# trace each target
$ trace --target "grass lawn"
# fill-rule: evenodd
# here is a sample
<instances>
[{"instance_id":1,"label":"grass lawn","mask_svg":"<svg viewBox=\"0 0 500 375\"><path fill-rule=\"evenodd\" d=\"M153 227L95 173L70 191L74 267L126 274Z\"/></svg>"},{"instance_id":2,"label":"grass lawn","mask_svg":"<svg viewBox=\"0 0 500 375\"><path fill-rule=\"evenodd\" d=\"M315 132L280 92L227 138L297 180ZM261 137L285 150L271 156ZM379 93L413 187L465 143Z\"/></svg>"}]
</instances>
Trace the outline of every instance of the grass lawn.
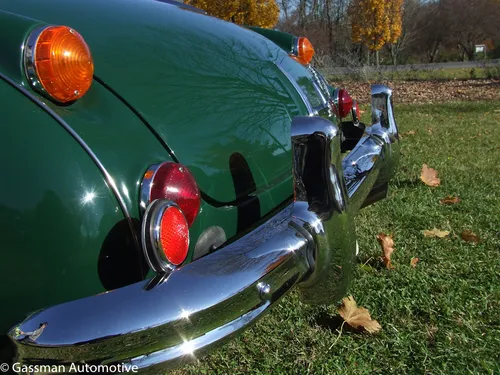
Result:
<instances>
[{"instance_id":1,"label":"grass lawn","mask_svg":"<svg viewBox=\"0 0 500 375\"><path fill-rule=\"evenodd\" d=\"M296 293L289 294L263 319L253 328L195 364L177 370L176 374L415 374L500 374L500 181L500 102L460 102L429 105L397 105L396 118L403 136L400 170L392 183L389 198L363 210L358 218L359 243L361 251L355 280L349 291L361 306L366 307L382 326L382 331L376 335L355 332L344 327L341 333L335 306L313 307L301 304ZM385 270L380 259L381 251L375 236L380 232L393 233L396 249L392 257L395 270ZM423 162L438 170L442 185L433 189L418 180ZM424 238L422 230L435 228L451 231L448 238ZM480 244L465 242L459 235L468 228L481 237ZM460 196L461 201L455 205L441 205L438 201L448 195ZM419 257L420 261L415 268L410 266L411 257ZM415 131L414 135L404 134L411 130Z\"/></svg>"}]
</instances>

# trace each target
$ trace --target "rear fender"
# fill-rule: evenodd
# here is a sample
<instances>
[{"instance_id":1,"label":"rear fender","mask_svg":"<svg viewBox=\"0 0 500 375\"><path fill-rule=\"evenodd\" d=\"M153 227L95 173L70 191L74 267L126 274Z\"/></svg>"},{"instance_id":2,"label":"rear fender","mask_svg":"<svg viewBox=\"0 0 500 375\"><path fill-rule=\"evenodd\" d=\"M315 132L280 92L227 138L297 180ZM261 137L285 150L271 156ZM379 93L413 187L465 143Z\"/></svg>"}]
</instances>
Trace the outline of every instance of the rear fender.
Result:
<instances>
[{"instance_id":1,"label":"rear fender","mask_svg":"<svg viewBox=\"0 0 500 375\"><path fill-rule=\"evenodd\" d=\"M28 312L58 303L104 291L102 276L106 266L106 250L116 238L127 238L129 231L128 226L123 224L124 216L114 195L110 190L104 177L91 158L69 133L46 112L35 105L24 95L5 81L0 73L0 97L10 100L0 102L2 136L0 140L0 172L3 182L0 186L0 223L3 241L0 251L0 281L2 285L0 299L5 306L0 312L0 332L5 331ZM124 245L122 257L129 256ZM136 275L135 280L140 279L141 275Z\"/></svg>"}]
</instances>

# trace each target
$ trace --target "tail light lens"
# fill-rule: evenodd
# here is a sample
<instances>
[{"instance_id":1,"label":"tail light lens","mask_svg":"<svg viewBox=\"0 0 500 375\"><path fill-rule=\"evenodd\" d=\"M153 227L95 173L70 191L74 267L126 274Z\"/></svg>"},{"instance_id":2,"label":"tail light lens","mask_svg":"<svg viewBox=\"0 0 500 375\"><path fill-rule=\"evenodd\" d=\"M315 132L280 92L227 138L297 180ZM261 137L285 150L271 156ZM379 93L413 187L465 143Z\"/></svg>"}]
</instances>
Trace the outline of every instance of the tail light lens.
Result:
<instances>
[{"instance_id":1,"label":"tail light lens","mask_svg":"<svg viewBox=\"0 0 500 375\"><path fill-rule=\"evenodd\" d=\"M167 272L173 270L177 266L183 263L187 256L189 247L189 227L184 215L179 207L171 201L167 200L154 200L148 207L144 215L142 227L141 239L147 262L152 269L157 272Z\"/></svg>"},{"instance_id":2,"label":"tail light lens","mask_svg":"<svg viewBox=\"0 0 500 375\"><path fill-rule=\"evenodd\" d=\"M194 178L186 167L180 164L171 162L166 162L159 164L150 166L146 172L143 179L141 189L141 209L145 210L149 203L157 199L163 199L175 202L179 207L187 220L188 226L192 225L199 211L201 201L199 189Z\"/></svg>"},{"instance_id":3,"label":"tail light lens","mask_svg":"<svg viewBox=\"0 0 500 375\"><path fill-rule=\"evenodd\" d=\"M170 206L162 213L160 225L160 241L161 249L168 261L174 265L179 265L184 261L187 255L189 246L189 235L188 224L182 212L176 207Z\"/></svg>"},{"instance_id":4,"label":"tail light lens","mask_svg":"<svg viewBox=\"0 0 500 375\"><path fill-rule=\"evenodd\" d=\"M294 54L290 56L299 62L304 65L308 65L311 61L313 57L315 52L313 47L311 43L306 37L301 37L297 39L297 44L294 51Z\"/></svg>"},{"instance_id":5,"label":"tail light lens","mask_svg":"<svg viewBox=\"0 0 500 375\"><path fill-rule=\"evenodd\" d=\"M353 101L351 97L345 89L339 89L338 92L337 106L338 108L338 115L341 119L342 118L346 117L351 111L353 107Z\"/></svg>"},{"instance_id":6,"label":"tail light lens","mask_svg":"<svg viewBox=\"0 0 500 375\"><path fill-rule=\"evenodd\" d=\"M57 102L64 103L70 102L80 98L88 91L92 83L94 70L93 60L88 46L82 36L72 28L65 26L47 26L35 30L29 37L26 44L24 56L25 70L30 82L34 88Z\"/></svg>"}]
</instances>

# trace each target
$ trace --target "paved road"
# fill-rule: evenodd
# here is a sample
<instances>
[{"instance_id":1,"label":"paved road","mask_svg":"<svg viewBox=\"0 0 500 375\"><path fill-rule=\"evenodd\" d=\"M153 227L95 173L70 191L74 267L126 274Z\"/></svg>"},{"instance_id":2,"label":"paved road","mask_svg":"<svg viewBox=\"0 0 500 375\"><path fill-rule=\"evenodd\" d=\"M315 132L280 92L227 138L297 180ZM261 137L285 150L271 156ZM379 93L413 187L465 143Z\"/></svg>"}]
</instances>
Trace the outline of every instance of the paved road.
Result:
<instances>
[{"instance_id":1,"label":"paved road","mask_svg":"<svg viewBox=\"0 0 500 375\"><path fill-rule=\"evenodd\" d=\"M369 66L361 68L368 72L380 71L385 72L398 71L421 70L453 69L458 68L467 68L491 66L500 66L500 58L495 60L479 61L455 62L425 64L393 65L384 65L379 67L379 70L374 66ZM357 72L359 68L353 67L337 67L335 68L327 68L319 69L324 75L343 74L348 74Z\"/></svg>"}]
</instances>

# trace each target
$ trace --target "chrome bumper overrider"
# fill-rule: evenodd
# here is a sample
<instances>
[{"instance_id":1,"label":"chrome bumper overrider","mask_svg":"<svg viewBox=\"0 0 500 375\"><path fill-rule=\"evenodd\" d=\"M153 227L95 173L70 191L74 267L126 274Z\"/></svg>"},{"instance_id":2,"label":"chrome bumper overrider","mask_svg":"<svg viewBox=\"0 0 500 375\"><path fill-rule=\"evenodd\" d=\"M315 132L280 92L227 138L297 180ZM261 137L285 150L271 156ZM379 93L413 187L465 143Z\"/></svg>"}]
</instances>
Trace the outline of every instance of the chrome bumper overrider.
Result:
<instances>
[{"instance_id":1,"label":"chrome bumper overrider","mask_svg":"<svg viewBox=\"0 0 500 375\"><path fill-rule=\"evenodd\" d=\"M219 343L253 323L296 284L305 303L335 303L345 292L353 266L356 249L354 215L363 206L381 198L386 192L387 183L394 173L399 154L397 128L392 114L391 91L383 86L373 86L372 91L373 100L372 123L354 149L342 161L339 131L335 125L321 117L297 117L292 122L292 142L295 185L295 202L255 230L228 246L175 270L163 279L159 277L102 294L54 306L33 314L8 333L18 351L15 361L24 364L67 364L75 363L98 364L122 364L157 373L197 356L213 344ZM42 323L48 324L36 332Z\"/></svg>"}]
</instances>

